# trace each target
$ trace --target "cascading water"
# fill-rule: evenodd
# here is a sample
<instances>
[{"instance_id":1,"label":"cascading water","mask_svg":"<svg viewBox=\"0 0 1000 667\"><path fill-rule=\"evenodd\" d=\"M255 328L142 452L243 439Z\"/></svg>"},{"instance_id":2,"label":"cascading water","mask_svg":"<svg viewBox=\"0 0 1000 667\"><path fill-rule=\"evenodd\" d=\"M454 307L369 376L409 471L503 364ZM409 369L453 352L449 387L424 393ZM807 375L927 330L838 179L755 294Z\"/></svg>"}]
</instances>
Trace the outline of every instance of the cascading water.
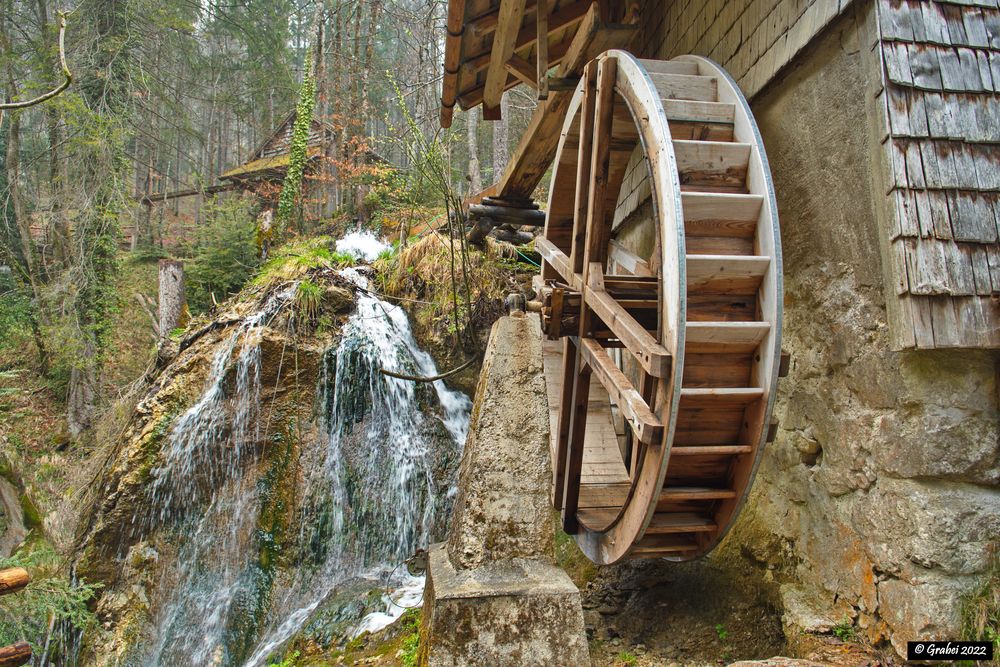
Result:
<instances>
[{"instance_id":1,"label":"cascading water","mask_svg":"<svg viewBox=\"0 0 1000 667\"><path fill-rule=\"evenodd\" d=\"M323 354L313 423L296 447L270 423L266 388L261 386L261 341L271 320L294 300L295 286L276 293L218 347L202 397L175 422L151 485L160 524L169 525L178 542L175 567L165 573L160 589L167 592L153 619L152 643L143 660L146 665L264 665L271 654L308 623L341 584L360 578L381 582L399 570L399 564L416 549L442 537L457 463L468 425L470 399L439 382L419 383L384 376L379 369L414 375L437 375L433 359L417 346L403 310L366 293L367 281L351 268L342 273L359 287L356 310L342 327L338 340ZM294 518L284 536L261 528L277 503L275 485L294 478ZM402 607L381 608L353 625L355 632L384 625L402 612ZM393 584L404 588L410 604L419 599L420 582L396 573ZM262 460L264 445L289 454Z\"/></svg>"}]
</instances>

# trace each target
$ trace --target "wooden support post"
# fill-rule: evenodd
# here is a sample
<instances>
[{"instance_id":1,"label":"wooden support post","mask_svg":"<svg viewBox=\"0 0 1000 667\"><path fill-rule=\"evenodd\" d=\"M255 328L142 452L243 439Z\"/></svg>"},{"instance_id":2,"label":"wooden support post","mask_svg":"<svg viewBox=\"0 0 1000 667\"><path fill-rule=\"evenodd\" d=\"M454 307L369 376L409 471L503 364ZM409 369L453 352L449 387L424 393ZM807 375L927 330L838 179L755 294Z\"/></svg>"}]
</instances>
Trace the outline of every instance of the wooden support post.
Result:
<instances>
[{"instance_id":1,"label":"wooden support post","mask_svg":"<svg viewBox=\"0 0 1000 667\"><path fill-rule=\"evenodd\" d=\"M557 425L557 437L556 456L553 464L555 497L552 503L557 510L561 510L564 506L565 488L565 479L570 441L570 432L573 409L572 396L574 384L577 376L576 371L576 346L571 338L567 337L563 339L562 372L562 388Z\"/></svg>"},{"instance_id":2,"label":"wooden support post","mask_svg":"<svg viewBox=\"0 0 1000 667\"><path fill-rule=\"evenodd\" d=\"M594 83L596 72L592 62L585 65L583 77L584 82L583 98L580 112L578 154L575 197L575 203L571 241L570 263L573 274L583 273L585 254L585 242L587 234L587 210L591 177L590 171L592 164L590 157L592 149L595 96Z\"/></svg>"},{"instance_id":3,"label":"wooden support post","mask_svg":"<svg viewBox=\"0 0 1000 667\"><path fill-rule=\"evenodd\" d=\"M537 88L539 100L546 100L548 96L548 80L547 73L549 65L548 44L548 26L549 0L538 0L536 7L537 42L536 46Z\"/></svg>"},{"instance_id":4,"label":"wooden support post","mask_svg":"<svg viewBox=\"0 0 1000 667\"><path fill-rule=\"evenodd\" d=\"M617 74L617 60L603 57L598 63L594 128L594 136L590 153L590 184L588 196L586 234L587 262L605 262L610 236L610 225L605 224L607 209L608 174L610 165L614 103L614 90ZM581 135L581 146L584 139Z\"/></svg>"},{"instance_id":5,"label":"wooden support post","mask_svg":"<svg viewBox=\"0 0 1000 667\"><path fill-rule=\"evenodd\" d=\"M31 647L28 642L22 641L9 646L0 648L0 667L20 667L26 664L31 660L32 654Z\"/></svg>"},{"instance_id":6,"label":"wooden support post","mask_svg":"<svg viewBox=\"0 0 1000 667\"><path fill-rule=\"evenodd\" d=\"M577 512L585 442L585 435L588 409L591 369L584 363L578 346L575 355L575 381L569 394L572 407L572 412L569 427L569 437L565 476L562 513L563 529L569 535L575 534L578 530ZM563 385L564 401L567 394L567 385Z\"/></svg>"},{"instance_id":7,"label":"wooden support post","mask_svg":"<svg viewBox=\"0 0 1000 667\"><path fill-rule=\"evenodd\" d=\"M26 569L17 567L0 570L0 596L18 592L27 586L30 581L30 577Z\"/></svg>"},{"instance_id":8,"label":"wooden support post","mask_svg":"<svg viewBox=\"0 0 1000 667\"><path fill-rule=\"evenodd\" d=\"M484 109L499 109L501 99L507 80L507 73L506 66L515 50L515 42L520 31L526 0L501 0L499 9L497 29L494 34L490 57L485 84L483 100Z\"/></svg>"}]
</instances>

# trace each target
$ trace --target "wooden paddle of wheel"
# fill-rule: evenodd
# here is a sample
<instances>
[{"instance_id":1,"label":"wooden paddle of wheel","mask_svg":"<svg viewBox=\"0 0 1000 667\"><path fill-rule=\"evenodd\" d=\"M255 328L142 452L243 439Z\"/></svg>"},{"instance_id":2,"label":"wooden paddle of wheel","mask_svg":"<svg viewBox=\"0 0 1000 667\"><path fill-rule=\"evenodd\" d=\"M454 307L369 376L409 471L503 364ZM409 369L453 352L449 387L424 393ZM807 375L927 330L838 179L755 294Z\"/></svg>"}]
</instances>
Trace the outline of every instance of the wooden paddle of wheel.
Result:
<instances>
[{"instance_id":1,"label":"wooden paddle of wheel","mask_svg":"<svg viewBox=\"0 0 1000 667\"><path fill-rule=\"evenodd\" d=\"M614 49L588 65L573 98L562 132L552 178L545 233L535 244L542 257L543 313L554 466L553 502L562 513L564 527L593 561L605 565L630 557L696 558L712 549L733 522L749 490L768 432L781 360L782 277L779 231L771 178L761 138L747 103L733 80L711 60L687 55L668 61L641 60ZM634 227L621 223L615 210L635 210L646 197L654 232L643 257Z\"/></svg>"}]
</instances>

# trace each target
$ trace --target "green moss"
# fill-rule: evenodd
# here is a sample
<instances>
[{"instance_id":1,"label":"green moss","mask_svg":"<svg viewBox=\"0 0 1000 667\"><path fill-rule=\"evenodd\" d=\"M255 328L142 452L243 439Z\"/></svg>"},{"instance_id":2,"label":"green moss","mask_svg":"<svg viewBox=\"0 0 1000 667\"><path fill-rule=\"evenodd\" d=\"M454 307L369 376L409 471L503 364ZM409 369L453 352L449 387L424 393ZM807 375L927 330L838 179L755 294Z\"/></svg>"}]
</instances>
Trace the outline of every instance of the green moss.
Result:
<instances>
[{"instance_id":1,"label":"green moss","mask_svg":"<svg viewBox=\"0 0 1000 667\"><path fill-rule=\"evenodd\" d=\"M257 483L259 510L255 538L257 549L256 560L248 564L241 576L242 584L233 604L233 611L227 623L225 642L231 662L237 662L247 656L256 643L263 620L270 605L274 581L278 568L283 564L294 486L288 473L296 447L294 420L290 420L285 430L274 434L270 437L264 452L264 458L269 466Z\"/></svg>"},{"instance_id":2,"label":"green moss","mask_svg":"<svg viewBox=\"0 0 1000 667\"><path fill-rule=\"evenodd\" d=\"M592 561L586 557L577 545L573 538L560 529L560 514L553 512L553 527L555 535L555 553L556 563L569 575L571 579L579 588L583 588L585 584L593 580L597 574L597 570Z\"/></svg>"},{"instance_id":3,"label":"green moss","mask_svg":"<svg viewBox=\"0 0 1000 667\"><path fill-rule=\"evenodd\" d=\"M334 268L353 265L355 261L351 255L332 251L334 240L328 236L319 236L290 242L273 251L270 259L266 261L252 281L252 285L267 287L291 280L298 279L317 269Z\"/></svg>"},{"instance_id":4,"label":"green moss","mask_svg":"<svg viewBox=\"0 0 1000 667\"><path fill-rule=\"evenodd\" d=\"M179 414L177 411L169 411L158 420L142 444L143 459L136 473L143 484L150 481L152 472L159 459L163 443L171 427Z\"/></svg>"},{"instance_id":5,"label":"green moss","mask_svg":"<svg viewBox=\"0 0 1000 667\"><path fill-rule=\"evenodd\" d=\"M25 527L29 529L41 528L43 524L43 519L39 510L26 492L22 492L20 496L19 500L23 514Z\"/></svg>"}]
</instances>

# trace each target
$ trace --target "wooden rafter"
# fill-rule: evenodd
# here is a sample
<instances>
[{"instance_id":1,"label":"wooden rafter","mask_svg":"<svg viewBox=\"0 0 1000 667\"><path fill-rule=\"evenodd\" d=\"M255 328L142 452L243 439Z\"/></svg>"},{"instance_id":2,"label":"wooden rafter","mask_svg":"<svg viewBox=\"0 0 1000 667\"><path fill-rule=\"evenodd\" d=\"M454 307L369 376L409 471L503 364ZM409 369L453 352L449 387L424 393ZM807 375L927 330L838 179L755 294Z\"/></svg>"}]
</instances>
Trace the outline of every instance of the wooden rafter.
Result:
<instances>
[{"instance_id":1,"label":"wooden rafter","mask_svg":"<svg viewBox=\"0 0 1000 667\"><path fill-rule=\"evenodd\" d=\"M501 0L498 17L498 25L494 34L483 95L484 110L483 115L486 119L499 118L498 110L507 80L506 66L514 52L525 7L525 0Z\"/></svg>"},{"instance_id":2,"label":"wooden rafter","mask_svg":"<svg viewBox=\"0 0 1000 667\"><path fill-rule=\"evenodd\" d=\"M535 111L495 191L498 197L512 196L529 197L555 156L561 128L573 94L570 90L551 90L547 102ZM563 79L581 75L584 64L606 50L626 47L637 33L637 25L612 25L601 23L596 6L590 6L555 74L556 78Z\"/></svg>"}]
</instances>

